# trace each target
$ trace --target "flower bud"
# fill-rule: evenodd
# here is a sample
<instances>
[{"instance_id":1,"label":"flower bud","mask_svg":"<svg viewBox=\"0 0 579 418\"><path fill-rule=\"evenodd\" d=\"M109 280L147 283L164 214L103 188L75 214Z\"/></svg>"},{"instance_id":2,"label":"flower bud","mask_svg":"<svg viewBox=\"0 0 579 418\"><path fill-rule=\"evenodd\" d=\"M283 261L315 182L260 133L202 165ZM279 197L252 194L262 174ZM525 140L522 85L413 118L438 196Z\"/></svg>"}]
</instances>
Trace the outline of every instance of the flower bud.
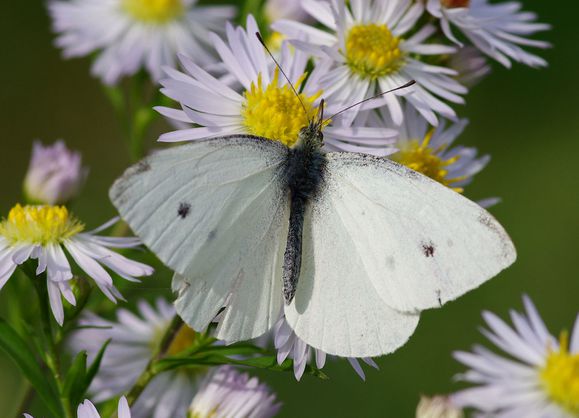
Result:
<instances>
[{"instance_id":1,"label":"flower bud","mask_svg":"<svg viewBox=\"0 0 579 418\"><path fill-rule=\"evenodd\" d=\"M469 88L477 84L491 72L491 68L488 64L487 59L475 48L471 46L461 48L457 53L451 55L449 63L450 67L458 72L457 81Z\"/></svg>"},{"instance_id":2,"label":"flower bud","mask_svg":"<svg viewBox=\"0 0 579 418\"><path fill-rule=\"evenodd\" d=\"M59 141L52 145L44 146L40 142L36 141L33 146L32 156L24 184L24 192L27 199L32 203L37 203L53 205L66 203L77 195L86 178L87 169L83 168L80 153L71 151L67 148L63 141Z\"/></svg>"},{"instance_id":3,"label":"flower bud","mask_svg":"<svg viewBox=\"0 0 579 418\"><path fill-rule=\"evenodd\" d=\"M450 398L443 396L427 397L423 396L420 401L416 413L416 418L463 418L464 416L463 411L452 403Z\"/></svg>"}]
</instances>

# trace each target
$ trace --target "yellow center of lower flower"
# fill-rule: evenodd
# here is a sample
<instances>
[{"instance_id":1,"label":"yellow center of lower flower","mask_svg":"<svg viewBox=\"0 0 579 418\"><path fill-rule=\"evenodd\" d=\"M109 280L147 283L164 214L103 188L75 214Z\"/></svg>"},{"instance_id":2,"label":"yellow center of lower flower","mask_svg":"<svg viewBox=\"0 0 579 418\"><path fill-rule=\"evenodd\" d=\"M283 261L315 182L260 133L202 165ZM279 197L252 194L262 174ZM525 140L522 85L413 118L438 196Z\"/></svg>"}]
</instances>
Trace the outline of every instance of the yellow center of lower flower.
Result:
<instances>
[{"instance_id":1,"label":"yellow center of lower flower","mask_svg":"<svg viewBox=\"0 0 579 418\"><path fill-rule=\"evenodd\" d=\"M470 0L440 0L441 3L443 7L448 8L464 8L469 6L470 4Z\"/></svg>"},{"instance_id":2,"label":"yellow center of lower flower","mask_svg":"<svg viewBox=\"0 0 579 418\"><path fill-rule=\"evenodd\" d=\"M249 133L270 139L277 140L290 147L296 143L300 129L308 125L309 120L313 118L317 112L314 102L323 93L320 91L311 97L300 92L299 96L307 112L305 112L300 101L289 85L278 86L279 72L276 68L272 82L264 88L262 84L261 73L258 77L257 85L253 82L250 89L244 93L245 102L242 111L243 123ZM305 79L307 74L303 74L295 84L297 91Z\"/></svg>"},{"instance_id":3,"label":"yellow center of lower flower","mask_svg":"<svg viewBox=\"0 0 579 418\"><path fill-rule=\"evenodd\" d=\"M444 146L436 149L431 148L429 145L433 131L431 131L426 136L422 142L415 140L406 141L400 147L400 151L392 156L394 160L450 188L457 192L462 193L463 189L459 187L453 187L451 185L464 179L464 177L449 178L449 174L447 167L458 161L459 155L445 160L437 155L444 150Z\"/></svg>"},{"instance_id":4,"label":"yellow center of lower flower","mask_svg":"<svg viewBox=\"0 0 579 418\"><path fill-rule=\"evenodd\" d=\"M131 16L138 20L150 23L163 23L172 20L181 16L185 10L183 0L122 0L123 7Z\"/></svg>"},{"instance_id":5,"label":"yellow center of lower flower","mask_svg":"<svg viewBox=\"0 0 579 418\"><path fill-rule=\"evenodd\" d=\"M272 51L280 51L282 46L283 41L287 38L287 37L279 32L272 32L268 38L266 44L267 42L268 48Z\"/></svg>"},{"instance_id":6,"label":"yellow center of lower flower","mask_svg":"<svg viewBox=\"0 0 579 418\"><path fill-rule=\"evenodd\" d=\"M30 243L43 245L59 243L68 238L80 232L84 229L84 225L68 212L65 206L22 206L18 204L10 210L7 220L5 218L0 224L0 235L13 244L18 243Z\"/></svg>"},{"instance_id":7,"label":"yellow center of lower flower","mask_svg":"<svg viewBox=\"0 0 579 418\"><path fill-rule=\"evenodd\" d=\"M192 329L185 325L183 325L177 333L170 345L167 351L167 355L172 356L177 355L181 353L192 346L195 341L197 337L197 333Z\"/></svg>"},{"instance_id":8,"label":"yellow center of lower flower","mask_svg":"<svg viewBox=\"0 0 579 418\"><path fill-rule=\"evenodd\" d=\"M571 354L568 350L568 332L562 332L560 339L560 346L559 351L550 351L545 365L541 371L540 376L545 389L551 399L556 403L569 412L573 416L579 416L579 353Z\"/></svg>"},{"instance_id":9,"label":"yellow center of lower flower","mask_svg":"<svg viewBox=\"0 0 579 418\"><path fill-rule=\"evenodd\" d=\"M353 26L348 33L345 44L346 50L345 56L347 64L353 72L364 78L375 79L387 75L400 69L403 64L403 52L399 49L400 38L394 36L386 25L367 24Z\"/></svg>"}]
</instances>

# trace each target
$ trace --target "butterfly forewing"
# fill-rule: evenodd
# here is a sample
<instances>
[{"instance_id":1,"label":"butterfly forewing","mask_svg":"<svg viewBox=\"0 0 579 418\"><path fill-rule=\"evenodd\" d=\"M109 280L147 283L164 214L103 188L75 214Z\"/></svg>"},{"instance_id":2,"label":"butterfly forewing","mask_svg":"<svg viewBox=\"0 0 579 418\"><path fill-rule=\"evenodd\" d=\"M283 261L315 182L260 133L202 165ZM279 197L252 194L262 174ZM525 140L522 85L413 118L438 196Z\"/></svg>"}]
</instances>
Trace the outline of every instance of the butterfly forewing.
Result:
<instances>
[{"instance_id":1,"label":"butterfly forewing","mask_svg":"<svg viewBox=\"0 0 579 418\"><path fill-rule=\"evenodd\" d=\"M232 136L191 143L157 152L130 169L115 184L111 190L111 198L122 217L142 240L163 262L177 273L173 288L178 292L177 311L189 325L198 330L205 328L222 307L227 306L220 326L219 337L232 342L260 335L270 328L277 319L281 308L281 260L287 235L289 211L289 197L284 181L287 148L279 143L262 138L242 136Z\"/></svg>"}]
</instances>

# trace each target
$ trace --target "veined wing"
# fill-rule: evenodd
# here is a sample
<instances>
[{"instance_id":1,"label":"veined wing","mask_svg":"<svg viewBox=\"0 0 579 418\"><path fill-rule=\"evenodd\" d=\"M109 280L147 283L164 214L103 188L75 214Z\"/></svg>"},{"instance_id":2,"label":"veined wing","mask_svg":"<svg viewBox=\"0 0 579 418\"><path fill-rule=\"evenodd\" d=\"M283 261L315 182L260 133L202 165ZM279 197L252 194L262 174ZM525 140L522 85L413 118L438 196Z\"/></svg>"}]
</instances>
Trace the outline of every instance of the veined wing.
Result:
<instances>
[{"instance_id":1,"label":"veined wing","mask_svg":"<svg viewBox=\"0 0 579 418\"><path fill-rule=\"evenodd\" d=\"M178 314L194 329L200 330L205 328L223 306L227 307L219 329L219 338L234 341L256 337L270 328L278 317L281 307L281 262L279 258L286 240L289 199L284 177L287 148L279 143L262 138L246 136L233 136L196 142L158 152L130 168L112 187L110 196L122 217L150 249L168 266L176 272L173 287L178 294L176 305Z\"/></svg>"}]
</instances>

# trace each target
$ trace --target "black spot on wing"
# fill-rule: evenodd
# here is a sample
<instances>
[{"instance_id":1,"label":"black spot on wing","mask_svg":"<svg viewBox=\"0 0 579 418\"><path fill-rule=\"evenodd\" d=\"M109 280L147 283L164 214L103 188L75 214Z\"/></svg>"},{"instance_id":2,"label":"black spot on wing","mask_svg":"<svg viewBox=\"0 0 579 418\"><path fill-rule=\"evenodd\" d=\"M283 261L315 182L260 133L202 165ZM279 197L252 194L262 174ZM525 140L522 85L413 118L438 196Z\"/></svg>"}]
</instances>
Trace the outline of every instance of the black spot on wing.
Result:
<instances>
[{"instance_id":1,"label":"black spot on wing","mask_svg":"<svg viewBox=\"0 0 579 418\"><path fill-rule=\"evenodd\" d=\"M191 206L189 203L182 202L183 203L180 203L177 211L179 218L180 216L183 220L184 219L188 216L190 212Z\"/></svg>"},{"instance_id":2,"label":"black spot on wing","mask_svg":"<svg viewBox=\"0 0 579 418\"><path fill-rule=\"evenodd\" d=\"M433 243L431 242L427 242L429 243L422 243L422 249L423 253L427 258L432 257L434 257L435 251L435 247Z\"/></svg>"},{"instance_id":3,"label":"black spot on wing","mask_svg":"<svg viewBox=\"0 0 579 418\"><path fill-rule=\"evenodd\" d=\"M149 163L146 159L144 159L142 160L136 164L134 174L140 174L151 170L151 167Z\"/></svg>"},{"instance_id":4,"label":"black spot on wing","mask_svg":"<svg viewBox=\"0 0 579 418\"><path fill-rule=\"evenodd\" d=\"M214 229L210 231L207 238L207 241L211 241L215 238L217 234L217 231L218 230Z\"/></svg>"}]
</instances>

